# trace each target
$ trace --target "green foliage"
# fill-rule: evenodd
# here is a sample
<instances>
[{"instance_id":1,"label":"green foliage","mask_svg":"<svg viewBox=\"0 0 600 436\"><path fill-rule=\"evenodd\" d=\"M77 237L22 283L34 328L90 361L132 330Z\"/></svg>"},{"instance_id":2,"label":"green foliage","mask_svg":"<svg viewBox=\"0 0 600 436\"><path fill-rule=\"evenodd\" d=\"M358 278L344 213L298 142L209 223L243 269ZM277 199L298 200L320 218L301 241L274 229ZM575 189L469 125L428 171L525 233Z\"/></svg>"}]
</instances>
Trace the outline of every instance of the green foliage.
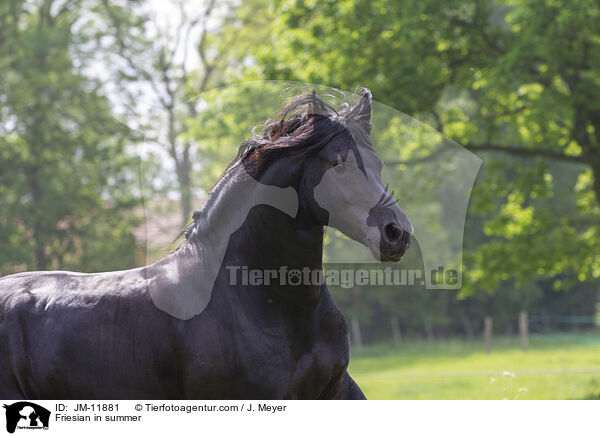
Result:
<instances>
[{"instance_id":1,"label":"green foliage","mask_svg":"<svg viewBox=\"0 0 600 436\"><path fill-rule=\"evenodd\" d=\"M3 273L25 269L69 268L87 271L122 267L135 264L135 246L131 230L132 221L125 212L136 204L134 162L124 151L130 137L129 130L115 119L107 99L102 95L100 83L82 74L83 58L73 56L73 45L77 39L73 29L79 13L76 7L54 10L50 2L30 3L11 1L2 4L3 36L0 46L2 63L0 137L0 239L3 248L0 252L0 269Z\"/></svg>"},{"instance_id":2,"label":"green foliage","mask_svg":"<svg viewBox=\"0 0 600 436\"><path fill-rule=\"evenodd\" d=\"M275 118L281 105L280 97L281 87L279 83L257 82L244 82L210 90L199 95L190 102L201 108L195 117L186 119L186 133L181 137L185 141L193 141L197 146L197 150L202 162L202 169L196 173L197 186L207 190L216 182L229 162L236 156L239 146L243 141L251 139L254 128L260 129L266 120Z\"/></svg>"},{"instance_id":3,"label":"green foliage","mask_svg":"<svg viewBox=\"0 0 600 436\"><path fill-rule=\"evenodd\" d=\"M436 129L487 159L473 192L465 241L465 284L462 296L499 290L503 281L515 279L518 288L538 277L557 277L567 274L581 281L600 278L600 136L600 29L597 25L600 7L595 1L530 0L523 2L482 0L441 2L436 0L392 2L386 0L326 3L310 1L280 0L275 8L275 30L271 41L277 41L277 51L266 44L256 49L258 68L266 78L291 79L328 84L351 90L360 85L371 88L376 99L432 124ZM387 159L404 161L431 153L431 146L416 146L391 130L378 135L396 135L403 144L379 151Z\"/></svg>"},{"instance_id":4,"label":"green foliage","mask_svg":"<svg viewBox=\"0 0 600 436\"><path fill-rule=\"evenodd\" d=\"M409 333L422 334L425 319L452 334L463 329L456 317L466 313L478 326L484 314L494 315L496 329L513 323L517 308L563 314L556 301L581 309L572 299L588 304L600 273L600 31L597 25L600 8L593 0L546 0L508 1L370 0L327 2L292 0L207 3L198 10L188 9L181 22L161 33L150 18L144 1L7 0L0 3L0 265L2 273L31 268L118 269L136 263L132 211L138 200L135 135L113 118L127 103L141 114L136 127L165 150L144 168L146 194L163 196L176 190L181 196L183 222L190 220L191 190L209 190L254 126L276 115L285 98L278 83L239 82L258 79L297 80L351 91L362 85L371 88L375 99L407 114L376 107L374 138L378 153L389 163L383 179L403 188L402 199L435 231L430 240L441 251L457 245L445 225L455 212L451 194L461 188L442 181L455 164L448 159L430 159L446 136L486 158L472 195L465 232L463 289L460 294L423 291L422 287L333 289L348 315L360 319L367 339L389 335L389 316L398 316ZM204 36L189 46L188 56L197 58L198 64L181 62L187 26ZM418 242L401 266L422 269ZM165 176L165 158L173 162L176 175ZM409 117L427 122L441 134ZM174 1L173 9L189 7ZM405 164L420 160L428 164Z\"/></svg>"},{"instance_id":5,"label":"green foliage","mask_svg":"<svg viewBox=\"0 0 600 436\"><path fill-rule=\"evenodd\" d=\"M454 0L449 2L415 1L394 2L385 0L324 2L291 0L278 2L275 13L276 28L271 38L277 49L271 51L266 43L256 53L264 77L287 80L293 79L351 90L359 86L370 87L377 100L412 114L433 108L451 75L450 63L460 60L466 51L465 45L470 36L451 25L472 8L472 3ZM427 93L423 92L423 84L427 84Z\"/></svg>"}]
</instances>

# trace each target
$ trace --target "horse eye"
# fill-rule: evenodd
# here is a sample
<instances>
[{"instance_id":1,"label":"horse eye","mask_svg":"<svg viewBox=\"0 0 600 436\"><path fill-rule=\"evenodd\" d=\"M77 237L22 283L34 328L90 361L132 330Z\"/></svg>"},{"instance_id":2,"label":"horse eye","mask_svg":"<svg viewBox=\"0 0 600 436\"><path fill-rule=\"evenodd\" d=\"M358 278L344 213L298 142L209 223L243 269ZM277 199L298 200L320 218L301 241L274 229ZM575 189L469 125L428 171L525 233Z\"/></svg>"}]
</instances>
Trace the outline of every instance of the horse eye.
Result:
<instances>
[{"instance_id":1,"label":"horse eye","mask_svg":"<svg viewBox=\"0 0 600 436\"><path fill-rule=\"evenodd\" d=\"M335 163L334 163L333 167L334 171L340 173L344 171L345 170L343 162L339 161Z\"/></svg>"}]
</instances>

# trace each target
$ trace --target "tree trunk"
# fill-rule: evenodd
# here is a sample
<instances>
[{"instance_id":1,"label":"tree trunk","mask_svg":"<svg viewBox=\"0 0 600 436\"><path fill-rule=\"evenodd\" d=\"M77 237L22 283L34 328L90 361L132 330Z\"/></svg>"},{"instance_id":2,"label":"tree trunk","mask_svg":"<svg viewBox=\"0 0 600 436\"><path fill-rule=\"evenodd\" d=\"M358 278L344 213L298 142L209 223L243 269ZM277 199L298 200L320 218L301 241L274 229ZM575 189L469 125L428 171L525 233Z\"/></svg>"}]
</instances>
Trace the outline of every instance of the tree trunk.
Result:
<instances>
[{"instance_id":1,"label":"tree trunk","mask_svg":"<svg viewBox=\"0 0 600 436\"><path fill-rule=\"evenodd\" d=\"M519 314L519 330L521 338L521 346L522 350L527 350L529 341L528 320L528 315L527 311L521 311Z\"/></svg>"},{"instance_id":2,"label":"tree trunk","mask_svg":"<svg viewBox=\"0 0 600 436\"><path fill-rule=\"evenodd\" d=\"M355 347L358 349L362 348L363 345L362 340L359 321L356 317L351 320L352 334L353 338Z\"/></svg>"},{"instance_id":3,"label":"tree trunk","mask_svg":"<svg viewBox=\"0 0 600 436\"><path fill-rule=\"evenodd\" d=\"M38 205L42 203L42 193L41 186L38 179L39 171L39 166L33 166L28 174L29 184L29 189L34 207L33 213L33 225L32 229L34 244L34 251L35 265L34 269L39 270L47 270L49 261L46 253L45 244L46 239L45 236L47 234L43 217L40 216L40 212L37 208Z\"/></svg>"},{"instance_id":4,"label":"tree trunk","mask_svg":"<svg viewBox=\"0 0 600 436\"><path fill-rule=\"evenodd\" d=\"M425 329L426 334L428 341L432 341L435 339L433 330L431 324L429 320L426 316L423 316L423 321Z\"/></svg>"},{"instance_id":5,"label":"tree trunk","mask_svg":"<svg viewBox=\"0 0 600 436\"><path fill-rule=\"evenodd\" d=\"M474 335L471 322L468 316L463 314L461 318L464 329L468 340L471 341L474 339Z\"/></svg>"},{"instance_id":6,"label":"tree trunk","mask_svg":"<svg viewBox=\"0 0 600 436\"><path fill-rule=\"evenodd\" d=\"M487 315L484 319L484 335L485 349L488 354L491 352L492 338L492 332L493 322L492 317L488 316Z\"/></svg>"},{"instance_id":7,"label":"tree trunk","mask_svg":"<svg viewBox=\"0 0 600 436\"><path fill-rule=\"evenodd\" d=\"M180 195L180 204L182 216L182 225L185 226L191 221L192 217L192 199L191 190L190 171L186 169L183 169L181 175L178 179Z\"/></svg>"},{"instance_id":8,"label":"tree trunk","mask_svg":"<svg viewBox=\"0 0 600 436\"><path fill-rule=\"evenodd\" d=\"M173 106L166 107L169 113L168 122L168 130L169 152L174 163L176 172L178 186L180 194L180 202L182 221L182 226L188 225L192 217L191 192L191 171L190 152L191 144L187 143L183 145L183 152L178 151L177 142L178 133L175 116L175 110Z\"/></svg>"}]
</instances>

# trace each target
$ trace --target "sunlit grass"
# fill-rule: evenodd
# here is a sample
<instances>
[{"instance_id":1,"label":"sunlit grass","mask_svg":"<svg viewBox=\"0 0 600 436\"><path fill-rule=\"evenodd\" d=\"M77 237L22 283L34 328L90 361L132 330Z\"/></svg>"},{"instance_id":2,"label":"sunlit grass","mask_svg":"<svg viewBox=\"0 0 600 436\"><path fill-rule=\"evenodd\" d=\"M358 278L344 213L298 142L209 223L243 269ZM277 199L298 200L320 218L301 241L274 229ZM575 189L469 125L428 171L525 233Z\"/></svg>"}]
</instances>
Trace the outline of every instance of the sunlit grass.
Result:
<instances>
[{"instance_id":1,"label":"sunlit grass","mask_svg":"<svg viewBox=\"0 0 600 436\"><path fill-rule=\"evenodd\" d=\"M407 342L398 348L388 343L366 347L361 350L353 350L350 367L351 374L369 399L592 399L600 399L600 334L570 334L531 337L529 351L520 350L519 338L495 337L491 354L485 354L482 341L467 342L458 340L428 342Z\"/></svg>"}]
</instances>

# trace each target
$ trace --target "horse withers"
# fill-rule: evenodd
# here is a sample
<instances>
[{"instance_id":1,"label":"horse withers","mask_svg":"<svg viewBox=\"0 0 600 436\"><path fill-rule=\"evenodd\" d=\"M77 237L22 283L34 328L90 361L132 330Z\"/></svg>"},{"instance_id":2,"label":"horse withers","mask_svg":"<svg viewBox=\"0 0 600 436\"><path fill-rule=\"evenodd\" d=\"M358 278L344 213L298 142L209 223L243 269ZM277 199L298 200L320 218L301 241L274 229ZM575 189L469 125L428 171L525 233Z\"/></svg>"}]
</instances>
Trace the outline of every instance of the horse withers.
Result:
<instances>
[{"instance_id":1,"label":"horse withers","mask_svg":"<svg viewBox=\"0 0 600 436\"><path fill-rule=\"evenodd\" d=\"M276 277L258 283L246 280L238 274L252 270L283 272L300 271L322 272L323 226L332 226L367 246L379 261L398 261L408 247L414 228L381 181L382 162L371 145L371 93L363 89L356 105L329 106L313 92L295 97L283 110L280 118L267 124L263 133L241 144L238 154L217 183L202 208L194 212L193 222L185 231L186 240L175 252L154 264L132 270L91 274L56 271L22 273L0 278L0 398L13 399L364 399L363 393L347 372L349 357L348 326L323 281L286 283Z\"/></svg>"}]
</instances>

